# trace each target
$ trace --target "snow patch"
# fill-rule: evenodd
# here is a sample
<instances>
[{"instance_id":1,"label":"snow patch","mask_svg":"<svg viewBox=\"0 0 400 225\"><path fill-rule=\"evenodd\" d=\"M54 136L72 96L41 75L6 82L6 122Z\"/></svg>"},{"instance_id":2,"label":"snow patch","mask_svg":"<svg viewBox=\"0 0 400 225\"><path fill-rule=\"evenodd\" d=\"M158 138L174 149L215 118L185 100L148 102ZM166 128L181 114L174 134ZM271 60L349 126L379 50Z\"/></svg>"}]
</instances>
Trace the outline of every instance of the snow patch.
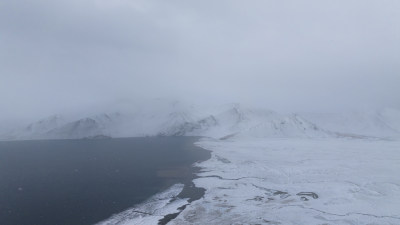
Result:
<instances>
[{"instance_id":1,"label":"snow patch","mask_svg":"<svg viewBox=\"0 0 400 225\"><path fill-rule=\"evenodd\" d=\"M157 194L146 201L134 207L120 213L114 215L110 218L104 221L98 223L95 225L133 225L158 224L159 220L163 219L167 215L179 212L181 210L177 209L188 204L188 199L181 199L177 198L178 194L183 190L184 186L183 184L176 184L171 187L163 192Z\"/></svg>"},{"instance_id":2,"label":"snow patch","mask_svg":"<svg viewBox=\"0 0 400 225\"><path fill-rule=\"evenodd\" d=\"M169 223L174 225L189 224L283 224L287 225L312 224L372 224L389 225L400 224L400 180L398 174L400 170L400 141L389 141L365 139L310 138L259 138L238 137L227 140L204 139L196 144L212 151L212 158L197 165L201 167L203 172L198 174L199 178L194 180L195 186L205 188L206 192L204 197L188 206L177 218Z\"/></svg>"}]
</instances>

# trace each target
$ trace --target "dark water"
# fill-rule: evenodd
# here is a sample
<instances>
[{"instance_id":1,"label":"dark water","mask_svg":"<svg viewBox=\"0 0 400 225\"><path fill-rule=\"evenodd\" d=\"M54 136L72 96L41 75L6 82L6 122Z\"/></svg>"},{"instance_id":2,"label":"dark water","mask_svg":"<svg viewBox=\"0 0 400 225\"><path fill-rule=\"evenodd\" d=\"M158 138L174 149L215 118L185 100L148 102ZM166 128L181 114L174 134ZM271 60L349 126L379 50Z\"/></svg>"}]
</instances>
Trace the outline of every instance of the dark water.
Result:
<instances>
[{"instance_id":1,"label":"dark water","mask_svg":"<svg viewBox=\"0 0 400 225\"><path fill-rule=\"evenodd\" d=\"M196 138L182 137L158 137L156 138L136 138L89 140L22 141L14 142L0 142L0 225L86 225L98 222L135 205L175 183L191 184L194 169L190 166L197 161L206 160L210 156L209 152L194 146ZM195 191L185 188L186 195L196 195Z\"/></svg>"}]
</instances>

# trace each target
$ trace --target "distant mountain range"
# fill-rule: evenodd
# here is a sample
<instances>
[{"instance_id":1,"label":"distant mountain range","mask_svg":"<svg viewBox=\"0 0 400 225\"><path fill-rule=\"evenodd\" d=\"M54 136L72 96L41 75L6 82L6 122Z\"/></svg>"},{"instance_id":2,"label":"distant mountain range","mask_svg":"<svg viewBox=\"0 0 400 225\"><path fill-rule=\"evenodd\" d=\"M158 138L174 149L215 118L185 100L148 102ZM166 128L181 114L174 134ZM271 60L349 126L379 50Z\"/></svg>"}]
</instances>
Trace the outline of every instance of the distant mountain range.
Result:
<instances>
[{"instance_id":1,"label":"distant mountain range","mask_svg":"<svg viewBox=\"0 0 400 225\"><path fill-rule=\"evenodd\" d=\"M155 136L202 136L225 139L237 136L265 137L363 137L367 136L382 137L400 136L400 111L392 109L387 109L376 112L362 113L334 114L307 113L299 114L282 114L266 109L257 109L244 107L238 104L233 104L212 108L201 109L176 102L167 103L158 101L157 104L151 104L143 105L127 112L104 113L72 119L68 119L61 115L55 115L32 123L21 129L3 133L0 137L1 140L59 139L103 138L110 137L132 137Z\"/></svg>"}]
</instances>

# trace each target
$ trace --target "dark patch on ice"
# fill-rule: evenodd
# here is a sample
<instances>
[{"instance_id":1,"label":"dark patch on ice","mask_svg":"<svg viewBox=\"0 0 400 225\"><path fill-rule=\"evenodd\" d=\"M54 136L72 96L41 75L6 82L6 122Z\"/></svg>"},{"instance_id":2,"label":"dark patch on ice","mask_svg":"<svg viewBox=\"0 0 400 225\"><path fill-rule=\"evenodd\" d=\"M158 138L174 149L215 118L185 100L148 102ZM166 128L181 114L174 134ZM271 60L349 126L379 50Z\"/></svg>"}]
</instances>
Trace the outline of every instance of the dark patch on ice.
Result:
<instances>
[{"instance_id":1,"label":"dark patch on ice","mask_svg":"<svg viewBox=\"0 0 400 225\"><path fill-rule=\"evenodd\" d=\"M199 178L198 173L200 172L201 168L197 167L192 167L192 170L189 176L186 176L187 178L184 183L184 187L180 194L176 197L182 199L188 199L189 204L184 205L178 208L178 212L166 215L161 219L159 220L158 224L161 225L165 225L169 222L174 219L192 202L200 199L204 196L206 189L197 187L195 185L193 182L194 179ZM204 160L204 161L209 159L210 157L211 159L211 151L207 150L206 150L209 154L209 158Z\"/></svg>"},{"instance_id":2,"label":"dark patch on ice","mask_svg":"<svg viewBox=\"0 0 400 225\"><path fill-rule=\"evenodd\" d=\"M210 175L206 176L199 176L202 178L216 178L222 180L235 180L250 179L256 179L265 180L265 178L255 177L247 177L231 178L224 178L220 176L216 175Z\"/></svg>"},{"instance_id":3,"label":"dark patch on ice","mask_svg":"<svg viewBox=\"0 0 400 225\"><path fill-rule=\"evenodd\" d=\"M271 225L279 225L282 223L275 221L271 221L264 219L263 218L263 222L264 222Z\"/></svg>"},{"instance_id":4,"label":"dark patch on ice","mask_svg":"<svg viewBox=\"0 0 400 225\"><path fill-rule=\"evenodd\" d=\"M215 158L219 161L223 163L226 163L227 164L232 162L227 159L217 155L215 155Z\"/></svg>"},{"instance_id":5,"label":"dark patch on ice","mask_svg":"<svg viewBox=\"0 0 400 225\"><path fill-rule=\"evenodd\" d=\"M307 198L303 196L300 198L302 201L309 201L308 198Z\"/></svg>"},{"instance_id":6,"label":"dark patch on ice","mask_svg":"<svg viewBox=\"0 0 400 225\"><path fill-rule=\"evenodd\" d=\"M286 192L280 191L276 191L272 194L275 195L279 195L281 199L284 199L289 197L290 195Z\"/></svg>"},{"instance_id":7,"label":"dark patch on ice","mask_svg":"<svg viewBox=\"0 0 400 225\"><path fill-rule=\"evenodd\" d=\"M261 201L265 198L261 196L255 196L255 197L251 199L247 199L247 201Z\"/></svg>"},{"instance_id":8,"label":"dark patch on ice","mask_svg":"<svg viewBox=\"0 0 400 225\"><path fill-rule=\"evenodd\" d=\"M178 208L179 212L171 214L169 214L165 216L163 217L165 218L160 219L158 223L160 225L165 225L169 222L174 219L185 209L187 205L183 205L185 206L182 206Z\"/></svg>"},{"instance_id":9,"label":"dark patch on ice","mask_svg":"<svg viewBox=\"0 0 400 225\"><path fill-rule=\"evenodd\" d=\"M219 138L219 140L226 140L231 138L237 135L239 133L232 133L234 134L230 134L223 137Z\"/></svg>"},{"instance_id":10,"label":"dark patch on ice","mask_svg":"<svg viewBox=\"0 0 400 225\"><path fill-rule=\"evenodd\" d=\"M203 188L196 187L192 181L190 181L190 183L185 184L184 188L180 194L176 197L183 199L188 198L188 200L189 204L184 205L178 208L179 212L166 215L161 219L160 219L158 224L160 225L164 225L166 224L177 217L190 203L203 197L205 193L205 189ZM170 200L173 201L174 199Z\"/></svg>"},{"instance_id":11,"label":"dark patch on ice","mask_svg":"<svg viewBox=\"0 0 400 225\"><path fill-rule=\"evenodd\" d=\"M295 195L300 196L308 196L313 198L314 199L318 199L319 197L316 193L312 192L300 192Z\"/></svg>"}]
</instances>

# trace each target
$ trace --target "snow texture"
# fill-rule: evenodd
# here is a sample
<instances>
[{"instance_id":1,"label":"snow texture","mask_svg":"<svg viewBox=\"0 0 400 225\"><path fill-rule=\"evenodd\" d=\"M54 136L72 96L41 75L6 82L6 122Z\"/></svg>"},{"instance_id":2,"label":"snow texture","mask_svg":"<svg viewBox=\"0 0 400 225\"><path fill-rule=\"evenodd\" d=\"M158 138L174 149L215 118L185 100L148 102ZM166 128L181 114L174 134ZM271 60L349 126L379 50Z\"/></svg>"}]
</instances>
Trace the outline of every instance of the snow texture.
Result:
<instances>
[{"instance_id":1,"label":"snow texture","mask_svg":"<svg viewBox=\"0 0 400 225\"><path fill-rule=\"evenodd\" d=\"M294 224L354 225L363 224L395 225L400 223L400 178L397 173L400 169L400 141L360 139L325 138L269 138L235 138L228 140L204 139L197 144L202 147L214 151L211 159L197 165L203 168L199 178L194 181L196 185L207 189L204 198L192 203L174 220L169 224L283 224L287 225Z\"/></svg>"},{"instance_id":2,"label":"snow texture","mask_svg":"<svg viewBox=\"0 0 400 225\"><path fill-rule=\"evenodd\" d=\"M123 212L114 215L110 218L104 221L98 223L95 225L138 225L157 224L159 220L163 219L167 215L179 212L178 208L188 204L187 199L180 199L176 196L183 190L184 184L176 184L171 187L165 191L158 194L152 197L143 203L136 206Z\"/></svg>"}]
</instances>

